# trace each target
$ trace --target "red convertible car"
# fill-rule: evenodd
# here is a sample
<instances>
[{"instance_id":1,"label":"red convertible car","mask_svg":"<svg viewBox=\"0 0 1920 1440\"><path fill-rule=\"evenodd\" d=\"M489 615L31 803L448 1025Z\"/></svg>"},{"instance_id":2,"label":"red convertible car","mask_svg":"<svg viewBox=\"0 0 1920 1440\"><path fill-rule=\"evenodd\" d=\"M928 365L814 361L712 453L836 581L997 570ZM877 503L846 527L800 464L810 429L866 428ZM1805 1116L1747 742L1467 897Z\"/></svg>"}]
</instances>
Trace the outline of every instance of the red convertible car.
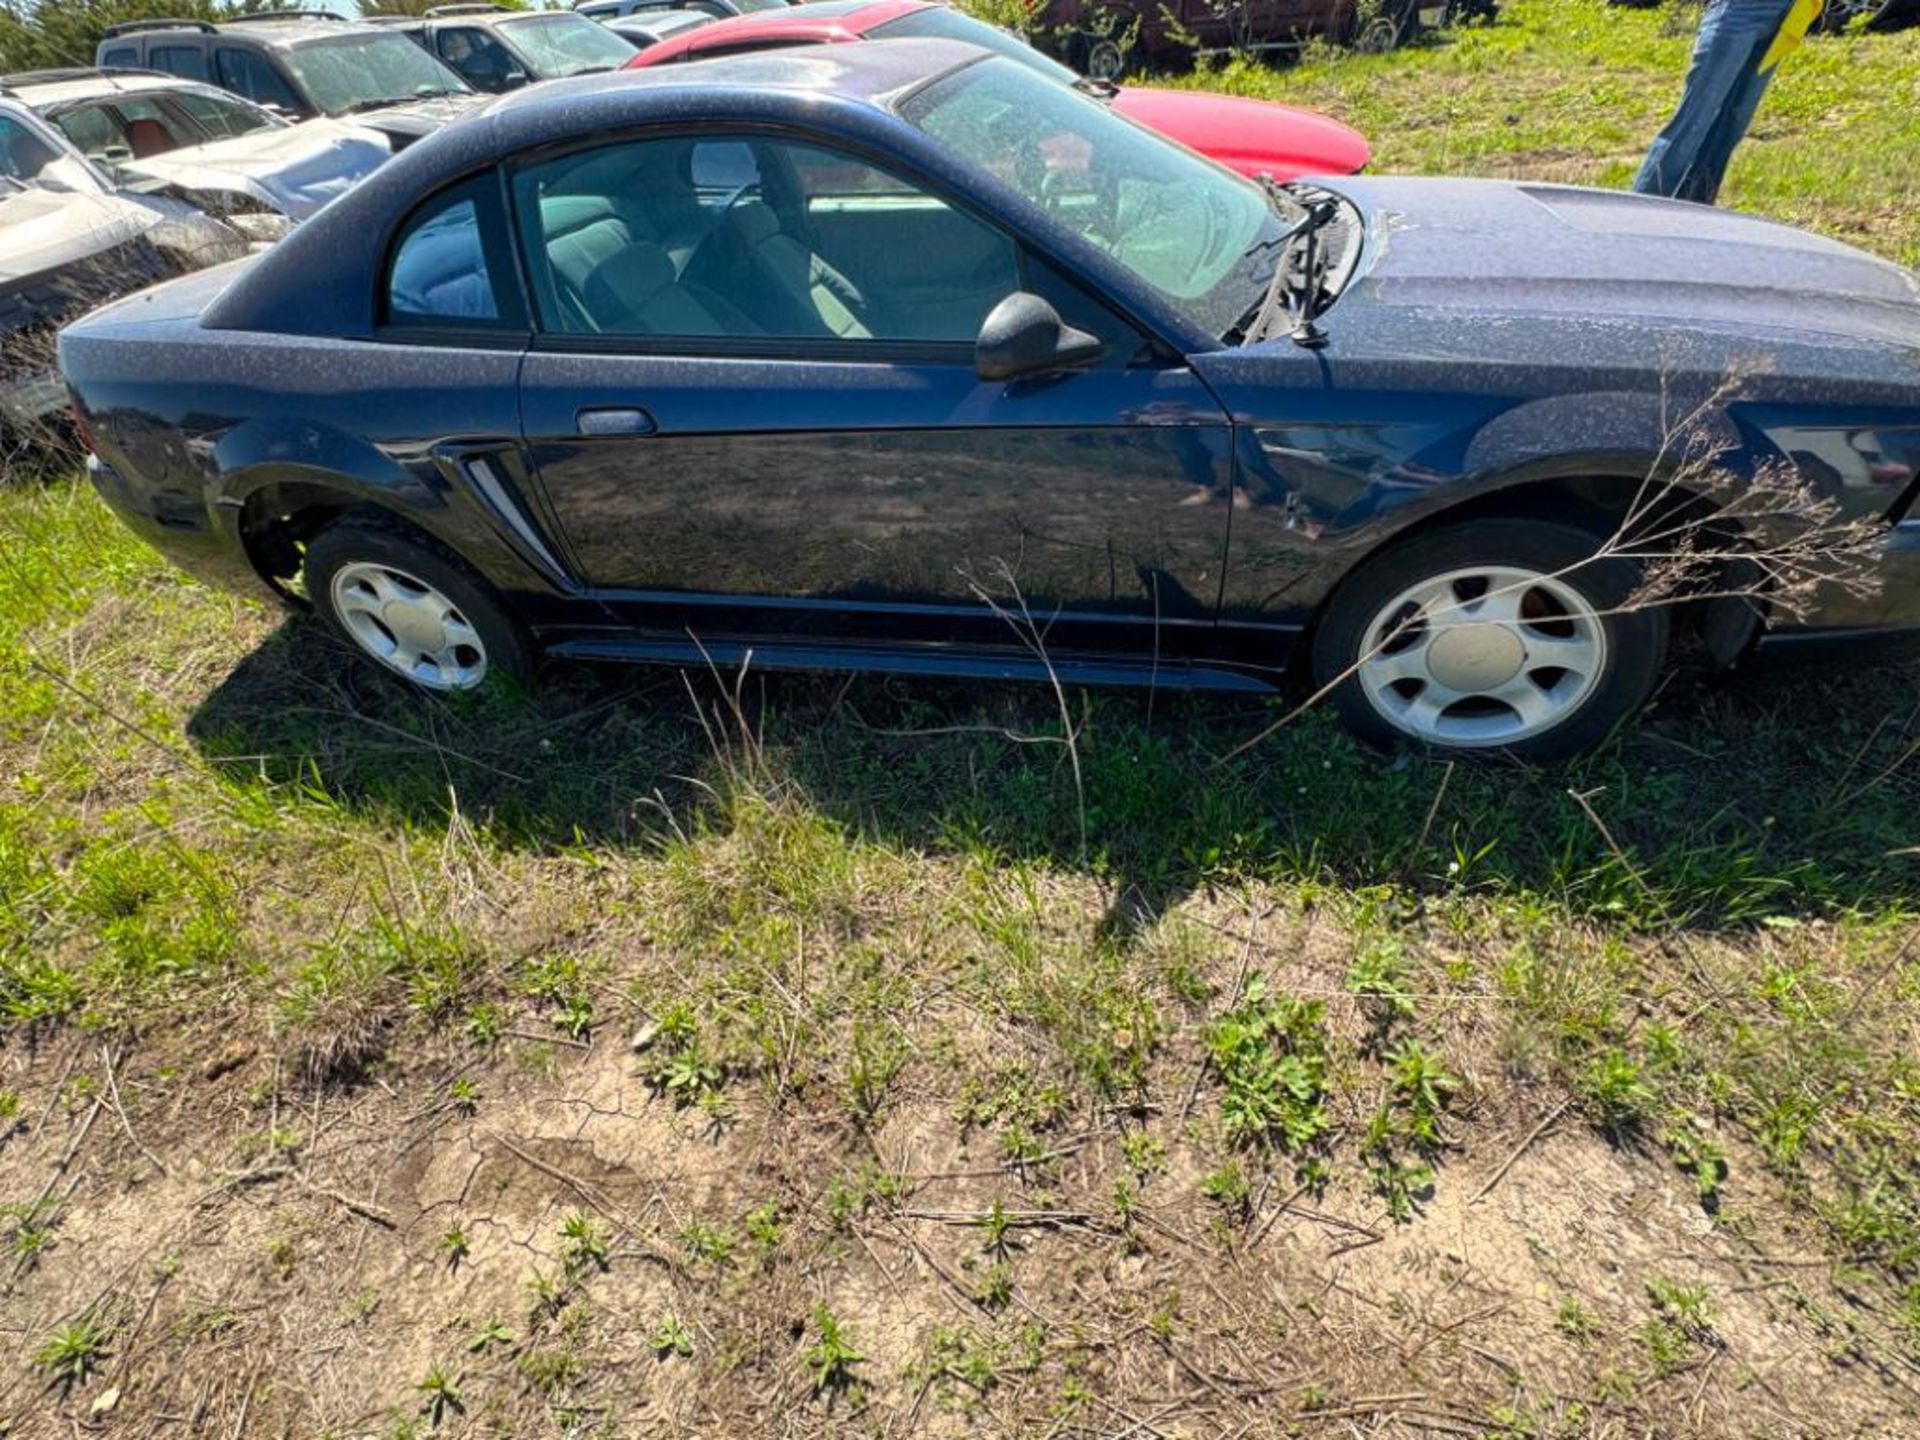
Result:
<instances>
[{"instance_id":1,"label":"red convertible car","mask_svg":"<svg viewBox=\"0 0 1920 1440\"><path fill-rule=\"evenodd\" d=\"M1099 88L1115 111L1247 175L1265 174L1282 181L1312 174L1330 175L1358 173L1370 159L1370 145L1357 131L1329 117L1273 103L1199 92L1111 86L1105 81L1085 80L1008 33L931 0L816 0L812 3L752 12L683 32L639 53L625 68L633 69L785 47L886 38L940 38L961 40L1014 59L1065 84Z\"/></svg>"}]
</instances>

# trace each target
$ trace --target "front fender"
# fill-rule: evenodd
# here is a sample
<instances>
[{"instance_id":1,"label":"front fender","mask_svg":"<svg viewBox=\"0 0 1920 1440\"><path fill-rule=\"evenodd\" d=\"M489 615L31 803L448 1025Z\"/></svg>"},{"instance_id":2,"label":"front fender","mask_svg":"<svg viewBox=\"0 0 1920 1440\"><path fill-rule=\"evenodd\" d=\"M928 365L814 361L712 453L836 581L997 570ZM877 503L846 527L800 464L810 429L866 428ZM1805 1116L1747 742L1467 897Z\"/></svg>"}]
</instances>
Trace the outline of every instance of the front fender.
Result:
<instances>
[{"instance_id":1,"label":"front fender","mask_svg":"<svg viewBox=\"0 0 1920 1440\"><path fill-rule=\"evenodd\" d=\"M1503 494L1552 481L1634 481L1677 475L1704 461L1741 475L1781 456L1765 437L1738 424L1725 405L1697 403L1689 410L1659 395L1619 392L1547 397L1516 403L1484 397L1402 397L1341 417L1335 412L1305 423L1250 424L1238 448L1244 482L1235 511L1223 616L1244 623L1299 624L1357 562L1402 534L1465 507L1488 507Z\"/></svg>"}]
</instances>

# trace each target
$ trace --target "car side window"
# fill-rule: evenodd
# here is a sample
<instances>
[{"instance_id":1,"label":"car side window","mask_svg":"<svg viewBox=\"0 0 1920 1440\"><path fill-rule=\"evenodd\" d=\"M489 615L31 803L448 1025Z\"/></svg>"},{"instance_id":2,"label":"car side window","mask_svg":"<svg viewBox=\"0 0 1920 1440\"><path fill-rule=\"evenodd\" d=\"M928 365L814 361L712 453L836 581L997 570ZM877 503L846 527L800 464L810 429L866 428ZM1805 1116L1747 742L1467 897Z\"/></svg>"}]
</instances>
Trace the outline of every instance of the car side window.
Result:
<instances>
[{"instance_id":1,"label":"car side window","mask_svg":"<svg viewBox=\"0 0 1920 1440\"><path fill-rule=\"evenodd\" d=\"M296 113L302 108L288 83L268 61L253 52L234 48L220 48L215 55L216 80L220 86L264 106L277 106Z\"/></svg>"},{"instance_id":2,"label":"car side window","mask_svg":"<svg viewBox=\"0 0 1920 1440\"><path fill-rule=\"evenodd\" d=\"M140 63L137 49L132 46L108 48L100 56L99 63L102 68L119 68L136 67Z\"/></svg>"},{"instance_id":3,"label":"car side window","mask_svg":"<svg viewBox=\"0 0 1920 1440\"><path fill-rule=\"evenodd\" d=\"M171 45L153 47L150 52L151 67L184 77L205 82L211 79L206 51L198 46Z\"/></svg>"},{"instance_id":4,"label":"car side window","mask_svg":"<svg viewBox=\"0 0 1920 1440\"><path fill-rule=\"evenodd\" d=\"M201 143L202 138L187 129L188 123L153 99L129 96L115 101L111 108L124 139L121 143L133 158L144 158L165 153L183 146Z\"/></svg>"},{"instance_id":5,"label":"car side window","mask_svg":"<svg viewBox=\"0 0 1920 1440\"><path fill-rule=\"evenodd\" d=\"M276 122L270 114L255 106L234 98L212 94L183 91L172 96L174 103L214 138L229 138L272 127Z\"/></svg>"},{"instance_id":6,"label":"car side window","mask_svg":"<svg viewBox=\"0 0 1920 1440\"><path fill-rule=\"evenodd\" d=\"M55 123L77 149L96 162L110 164L115 161L131 158L132 152L125 135L109 108L97 105L78 107L64 111L55 118Z\"/></svg>"},{"instance_id":7,"label":"car side window","mask_svg":"<svg viewBox=\"0 0 1920 1440\"><path fill-rule=\"evenodd\" d=\"M59 157L59 152L42 137L11 117L0 115L0 176L21 181L33 181Z\"/></svg>"},{"instance_id":8,"label":"car side window","mask_svg":"<svg viewBox=\"0 0 1920 1440\"><path fill-rule=\"evenodd\" d=\"M1021 284L1016 249L1007 235L926 189L859 156L782 138L679 136L614 144L533 164L514 177L515 207L545 329L558 334L768 342L973 343L987 312Z\"/></svg>"},{"instance_id":9,"label":"car side window","mask_svg":"<svg viewBox=\"0 0 1920 1440\"><path fill-rule=\"evenodd\" d=\"M490 172L445 191L422 204L403 225L392 248L386 274L384 320L392 326L455 329L523 329L518 299L500 288L509 283L507 246L499 216L498 178Z\"/></svg>"},{"instance_id":10,"label":"car side window","mask_svg":"<svg viewBox=\"0 0 1920 1440\"><path fill-rule=\"evenodd\" d=\"M435 43L441 59L472 86L483 91L496 91L504 88L508 78L517 67L512 57L501 42L477 26L442 29L435 35Z\"/></svg>"}]
</instances>

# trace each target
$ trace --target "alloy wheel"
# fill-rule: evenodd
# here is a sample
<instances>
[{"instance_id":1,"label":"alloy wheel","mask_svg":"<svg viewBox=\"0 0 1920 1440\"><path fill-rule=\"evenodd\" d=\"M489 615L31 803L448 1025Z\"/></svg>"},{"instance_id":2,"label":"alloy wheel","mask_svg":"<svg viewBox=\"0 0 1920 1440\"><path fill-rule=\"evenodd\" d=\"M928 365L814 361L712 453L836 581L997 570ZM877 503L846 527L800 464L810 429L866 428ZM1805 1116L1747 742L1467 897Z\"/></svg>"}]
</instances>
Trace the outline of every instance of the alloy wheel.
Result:
<instances>
[{"instance_id":1,"label":"alloy wheel","mask_svg":"<svg viewBox=\"0 0 1920 1440\"><path fill-rule=\"evenodd\" d=\"M1119 80L1125 72L1125 56L1119 43L1109 38L1093 42L1088 48L1085 61L1086 74L1089 79L1111 83Z\"/></svg>"},{"instance_id":2,"label":"alloy wheel","mask_svg":"<svg viewBox=\"0 0 1920 1440\"><path fill-rule=\"evenodd\" d=\"M1607 633L1600 614L1579 591L1558 577L1514 566L1482 566L1452 571L1420 581L1382 607L1367 627L1355 675L1371 707L1393 727L1417 739L1440 746L1475 748L1513 745L1549 731L1571 717L1599 685L1607 660Z\"/></svg>"},{"instance_id":3,"label":"alloy wheel","mask_svg":"<svg viewBox=\"0 0 1920 1440\"><path fill-rule=\"evenodd\" d=\"M330 597L335 614L349 635L366 653L415 684L441 691L473 689L485 679L489 660L479 632L448 597L416 577L392 566L368 562L344 564L331 580Z\"/></svg>"},{"instance_id":4,"label":"alloy wheel","mask_svg":"<svg viewBox=\"0 0 1920 1440\"><path fill-rule=\"evenodd\" d=\"M1858 18L1874 23L1897 9L1896 0L1826 0L1821 19L1823 27L1830 30L1839 30Z\"/></svg>"},{"instance_id":5,"label":"alloy wheel","mask_svg":"<svg viewBox=\"0 0 1920 1440\"><path fill-rule=\"evenodd\" d=\"M1400 37L1400 24L1389 15L1378 15L1363 23L1355 35L1352 48L1361 54L1381 54L1393 50L1398 45Z\"/></svg>"}]
</instances>

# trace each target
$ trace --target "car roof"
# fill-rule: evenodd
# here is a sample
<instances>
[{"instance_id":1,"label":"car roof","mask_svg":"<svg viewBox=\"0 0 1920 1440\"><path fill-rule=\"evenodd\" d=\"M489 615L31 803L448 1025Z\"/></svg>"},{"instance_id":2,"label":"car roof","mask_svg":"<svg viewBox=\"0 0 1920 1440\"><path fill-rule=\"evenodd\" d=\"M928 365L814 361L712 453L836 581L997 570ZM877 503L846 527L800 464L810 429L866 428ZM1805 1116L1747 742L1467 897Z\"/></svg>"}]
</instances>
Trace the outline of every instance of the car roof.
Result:
<instances>
[{"instance_id":1,"label":"car roof","mask_svg":"<svg viewBox=\"0 0 1920 1440\"><path fill-rule=\"evenodd\" d=\"M563 105L604 113L606 125L641 123L658 104L647 95L652 90L693 84L742 91L808 92L878 105L897 91L985 57L989 52L957 40L927 39L833 48L831 57L813 49L778 49L697 60L693 65L576 77L511 92L487 108L507 139L520 129L520 120ZM717 21L701 34L728 22Z\"/></svg>"},{"instance_id":2,"label":"car roof","mask_svg":"<svg viewBox=\"0 0 1920 1440\"><path fill-rule=\"evenodd\" d=\"M813 0L809 3L779 9L757 10L719 20L695 34L690 32L675 37L675 49L663 51L655 60L694 59L704 50L723 48L735 42L814 41L845 41L861 39L871 28L905 14L932 8L932 0Z\"/></svg>"},{"instance_id":3,"label":"car roof","mask_svg":"<svg viewBox=\"0 0 1920 1440\"><path fill-rule=\"evenodd\" d=\"M943 38L746 53L645 71L613 71L553 80L508 93L402 151L289 235L209 307L202 321L207 327L317 336L371 334L373 297L387 236L427 196L504 159L551 145L564 146L673 122L792 125L859 144L931 146L889 110L894 96L992 56L978 47Z\"/></svg>"},{"instance_id":4,"label":"car roof","mask_svg":"<svg viewBox=\"0 0 1920 1440\"><path fill-rule=\"evenodd\" d=\"M88 69L76 68L25 73L0 77L0 84L10 93L36 108L114 95L179 89L192 83L167 74L142 70Z\"/></svg>"},{"instance_id":5,"label":"car roof","mask_svg":"<svg viewBox=\"0 0 1920 1440\"><path fill-rule=\"evenodd\" d=\"M573 19L595 19L570 10L517 10L497 7L485 10L476 8L469 10L464 6L439 13L431 11L418 16L407 17L413 22L425 25L491 26L510 21L548 18L563 16Z\"/></svg>"},{"instance_id":6,"label":"car roof","mask_svg":"<svg viewBox=\"0 0 1920 1440\"><path fill-rule=\"evenodd\" d=\"M291 15L273 19L270 12L266 15L243 16L219 23L216 29L220 36L240 38L273 48L293 48L313 40L335 38L354 33L378 33L383 27L374 27L340 17L330 20Z\"/></svg>"}]
</instances>

